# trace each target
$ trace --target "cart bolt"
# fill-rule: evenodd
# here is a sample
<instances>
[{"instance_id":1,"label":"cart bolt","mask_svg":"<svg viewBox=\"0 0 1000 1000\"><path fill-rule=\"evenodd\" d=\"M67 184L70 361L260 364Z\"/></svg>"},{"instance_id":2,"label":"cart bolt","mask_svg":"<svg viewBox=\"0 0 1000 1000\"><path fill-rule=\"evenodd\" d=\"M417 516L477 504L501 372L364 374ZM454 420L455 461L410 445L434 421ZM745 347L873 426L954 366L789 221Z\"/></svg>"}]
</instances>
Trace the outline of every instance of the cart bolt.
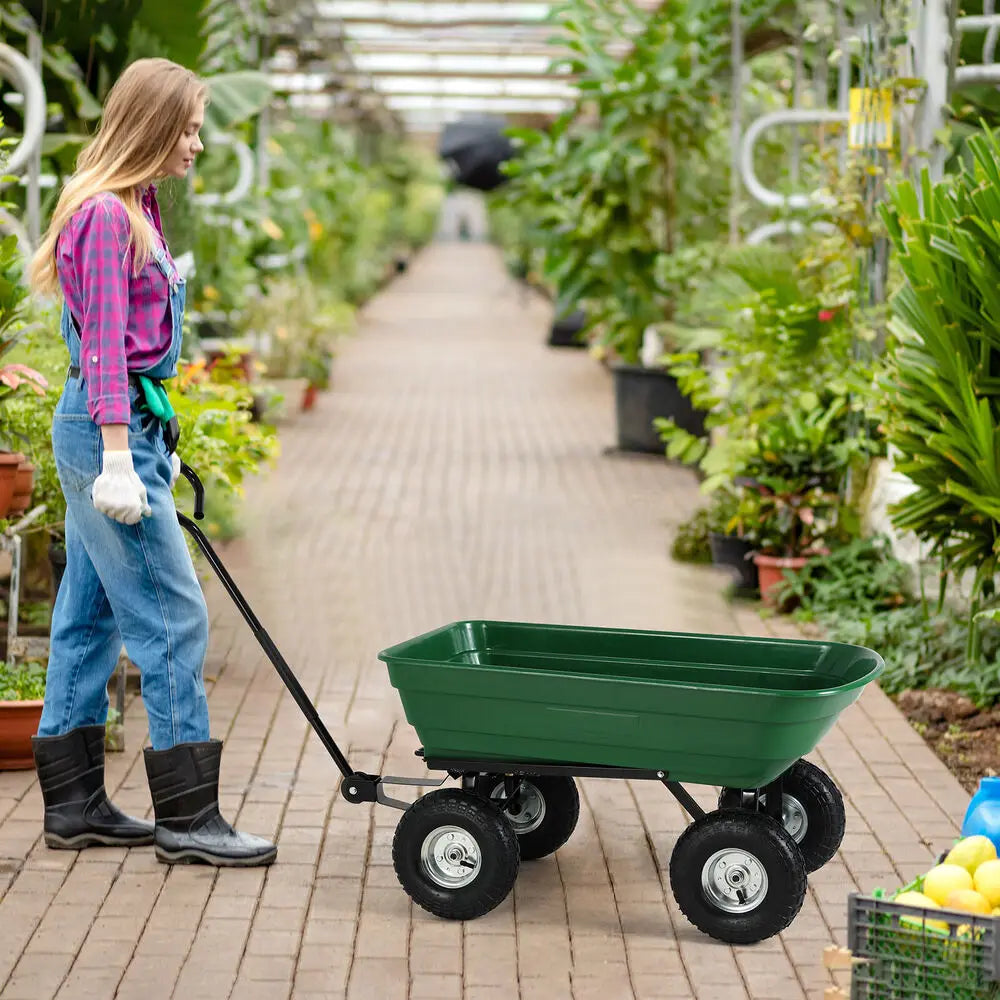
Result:
<instances>
[{"instance_id":1,"label":"cart bolt","mask_svg":"<svg viewBox=\"0 0 1000 1000\"><path fill-rule=\"evenodd\" d=\"M350 787L348 792L352 795L356 795L358 790L354 787Z\"/></svg>"},{"instance_id":2,"label":"cart bolt","mask_svg":"<svg viewBox=\"0 0 1000 1000\"><path fill-rule=\"evenodd\" d=\"M663 771L658 771L657 774L657 778L659 779L663 779L665 775Z\"/></svg>"}]
</instances>

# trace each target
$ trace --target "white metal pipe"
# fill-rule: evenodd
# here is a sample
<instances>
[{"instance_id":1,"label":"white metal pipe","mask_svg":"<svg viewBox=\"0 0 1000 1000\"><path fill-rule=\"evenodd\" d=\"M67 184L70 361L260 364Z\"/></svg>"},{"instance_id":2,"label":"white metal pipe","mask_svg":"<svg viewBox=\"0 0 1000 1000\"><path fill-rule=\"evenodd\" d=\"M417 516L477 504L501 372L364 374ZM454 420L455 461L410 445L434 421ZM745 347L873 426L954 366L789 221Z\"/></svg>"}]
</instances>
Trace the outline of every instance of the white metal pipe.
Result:
<instances>
[{"instance_id":1,"label":"white metal pipe","mask_svg":"<svg viewBox=\"0 0 1000 1000\"><path fill-rule=\"evenodd\" d=\"M747 191L760 203L774 207L807 208L821 203L817 193L806 193L785 195L764 186L757 177L754 168L754 147L764 133L772 128L783 125L846 123L849 115L846 111L815 109L792 109L769 113L758 118L747 128L740 147L740 174Z\"/></svg>"},{"instance_id":2,"label":"white metal pipe","mask_svg":"<svg viewBox=\"0 0 1000 1000\"><path fill-rule=\"evenodd\" d=\"M763 225L753 230L746 238L745 244L749 246L759 245L776 236L789 234L798 235L805 233L807 229L828 234L835 232L836 227L830 223L822 221L815 221L808 227L802 222L795 220L782 220Z\"/></svg>"},{"instance_id":3,"label":"white metal pipe","mask_svg":"<svg viewBox=\"0 0 1000 1000\"><path fill-rule=\"evenodd\" d=\"M40 181L42 162L42 145L40 140L34 147L28 162L26 197L26 216L28 233L33 246L37 246L40 239L41 213L40 206ZM42 38L37 32L31 31L28 35L28 56L32 66L40 81L42 69ZM45 125L45 119L43 114L43 130Z\"/></svg>"},{"instance_id":4,"label":"white metal pipe","mask_svg":"<svg viewBox=\"0 0 1000 1000\"><path fill-rule=\"evenodd\" d=\"M741 0L731 0L731 22L732 106L730 124L731 159L730 169L729 241L736 244L739 240L739 214L741 194L740 179L740 144L743 126L743 32Z\"/></svg>"},{"instance_id":5,"label":"white metal pipe","mask_svg":"<svg viewBox=\"0 0 1000 1000\"><path fill-rule=\"evenodd\" d=\"M956 19L956 27L958 31L965 32L986 31L992 28L1000 27L1000 14L992 13L988 13L983 15L977 15L961 16Z\"/></svg>"},{"instance_id":6,"label":"white metal pipe","mask_svg":"<svg viewBox=\"0 0 1000 1000\"><path fill-rule=\"evenodd\" d=\"M27 58L15 49L0 42L0 74L17 86L24 98L24 134L7 163L6 172L9 176L19 174L30 162L43 137L46 123L46 104L45 93L41 78Z\"/></svg>"},{"instance_id":7,"label":"white metal pipe","mask_svg":"<svg viewBox=\"0 0 1000 1000\"><path fill-rule=\"evenodd\" d=\"M233 136L225 133L217 133L212 136L212 143L232 149L238 161L239 175L232 189L226 192L204 192L191 195L195 203L206 206L229 205L238 203L248 196L252 190L255 171L254 153L247 144Z\"/></svg>"},{"instance_id":8,"label":"white metal pipe","mask_svg":"<svg viewBox=\"0 0 1000 1000\"><path fill-rule=\"evenodd\" d=\"M956 84L1000 83L1000 64L995 63L987 65L969 65L956 67L955 74Z\"/></svg>"}]
</instances>

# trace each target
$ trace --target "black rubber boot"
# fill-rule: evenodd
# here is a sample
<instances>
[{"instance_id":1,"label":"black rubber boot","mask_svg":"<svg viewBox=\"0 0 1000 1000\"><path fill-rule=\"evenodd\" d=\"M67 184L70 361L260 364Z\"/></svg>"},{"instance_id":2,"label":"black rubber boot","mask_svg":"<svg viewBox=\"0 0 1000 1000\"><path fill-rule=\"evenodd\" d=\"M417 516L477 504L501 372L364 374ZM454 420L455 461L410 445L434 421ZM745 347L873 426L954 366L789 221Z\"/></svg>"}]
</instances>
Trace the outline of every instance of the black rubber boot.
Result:
<instances>
[{"instance_id":1,"label":"black rubber boot","mask_svg":"<svg viewBox=\"0 0 1000 1000\"><path fill-rule=\"evenodd\" d=\"M109 801L104 784L104 725L79 727L61 736L32 737L33 753L44 802L44 840L50 848L75 850L93 846L109 846L126 847L147 845L153 842L153 824L125 815Z\"/></svg>"},{"instance_id":2,"label":"black rubber boot","mask_svg":"<svg viewBox=\"0 0 1000 1000\"><path fill-rule=\"evenodd\" d=\"M163 863L200 863L229 867L250 867L270 864L276 858L277 846L262 838L237 832L221 815L218 806L218 785L222 748L221 740L179 744L167 750L157 751L150 749L144 751L146 769L155 812L155 829L154 840L156 857Z\"/></svg>"}]
</instances>

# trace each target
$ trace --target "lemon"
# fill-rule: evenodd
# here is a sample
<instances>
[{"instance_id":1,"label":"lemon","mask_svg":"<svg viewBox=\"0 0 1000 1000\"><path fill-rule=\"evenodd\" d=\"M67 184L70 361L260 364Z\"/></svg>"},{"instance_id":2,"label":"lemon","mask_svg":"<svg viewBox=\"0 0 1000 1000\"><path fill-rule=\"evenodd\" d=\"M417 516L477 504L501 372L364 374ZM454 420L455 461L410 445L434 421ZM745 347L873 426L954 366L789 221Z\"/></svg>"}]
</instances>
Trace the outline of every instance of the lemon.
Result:
<instances>
[{"instance_id":1,"label":"lemon","mask_svg":"<svg viewBox=\"0 0 1000 1000\"><path fill-rule=\"evenodd\" d=\"M899 904L930 909L939 909L938 904L932 899L922 893L911 890L900 893L892 901ZM941 931L948 932L949 926L946 922L929 919L925 920L911 917L902 917L901 922L919 929L924 925Z\"/></svg>"},{"instance_id":2,"label":"lemon","mask_svg":"<svg viewBox=\"0 0 1000 1000\"><path fill-rule=\"evenodd\" d=\"M945 900L952 891L963 889L972 890L974 886L973 877L966 868L953 864L943 863L932 868L925 877L923 892L939 905L943 905Z\"/></svg>"},{"instance_id":3,"label":"lemon","mask_svg":"<svg viewBox=\"0 0 1000 1000\"><path fill-rule=\"evenodd\" d=\"M987 837L980 835L975 835L964 838L953 847L946 857L944 863L959 865L974 874L980 865L986 862L997 860L997 851L993 842Z\"/></svg>"},{"instance_id":4,"label":"lemon","mask_svg":"<svg viewBox=\"0 0 1000 1000\"><path fill-rule=\"evenodd\" d=\"M956 889L949 893L943 905L945 908L986 915L991 915L991 907L989 901L981 894L973 889Z\"/></svg>"},{"instance_id":5,"label":"lemon","mask_svg":"<svg viewBox=\"0 0 1000 1000\"><path fill-rule=\"evenodd\" d=\"M916 891L910 890L901 893L893 898L892 902L905 905L935 909L940 907L934 900L922 893Z\"/></svg>"},{"instance_id":6,"label":"lemon","mask_svg":"<svg viewBox=\"0 0 1000 1000\"><path fill-rule=\"evenodd\" d=\"M1000 906L1000 860L985 861L978 867L974 875L974 888L984 896L990 903L992 907Z\"/></svg>"}]
</instances>

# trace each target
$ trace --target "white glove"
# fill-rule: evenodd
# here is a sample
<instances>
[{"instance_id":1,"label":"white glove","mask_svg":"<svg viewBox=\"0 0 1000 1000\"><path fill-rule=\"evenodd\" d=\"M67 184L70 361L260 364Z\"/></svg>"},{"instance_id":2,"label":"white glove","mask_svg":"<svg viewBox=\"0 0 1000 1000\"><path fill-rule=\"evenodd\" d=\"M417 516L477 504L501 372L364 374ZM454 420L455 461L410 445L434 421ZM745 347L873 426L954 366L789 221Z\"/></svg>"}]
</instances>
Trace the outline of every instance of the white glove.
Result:
<instances>
[{"instance_id":1,"label":"white glove","mask_svg":"<svg viewBox=\"0 0 1000 1000\"><path fill-rule=\"evenodd\" d=\"M171 476L169 484L171 489L173 489L180 474L181 462L176 452L172 452L170 456L172 467Z\"/></svg>"},{"instance_id":2,"label":"white glove","mask_svg":"<svg viewBox=\"0 0 1000 1000\"><path fill-rule=\"evenodd\" d=\"M96 509L120 523L134 525L144 516L151 516L152 512L148 502L146 488L134 470L131 451L104 451L102 472L96 479L92 488L92 500Z\"/></svg>"}]
</instances>

